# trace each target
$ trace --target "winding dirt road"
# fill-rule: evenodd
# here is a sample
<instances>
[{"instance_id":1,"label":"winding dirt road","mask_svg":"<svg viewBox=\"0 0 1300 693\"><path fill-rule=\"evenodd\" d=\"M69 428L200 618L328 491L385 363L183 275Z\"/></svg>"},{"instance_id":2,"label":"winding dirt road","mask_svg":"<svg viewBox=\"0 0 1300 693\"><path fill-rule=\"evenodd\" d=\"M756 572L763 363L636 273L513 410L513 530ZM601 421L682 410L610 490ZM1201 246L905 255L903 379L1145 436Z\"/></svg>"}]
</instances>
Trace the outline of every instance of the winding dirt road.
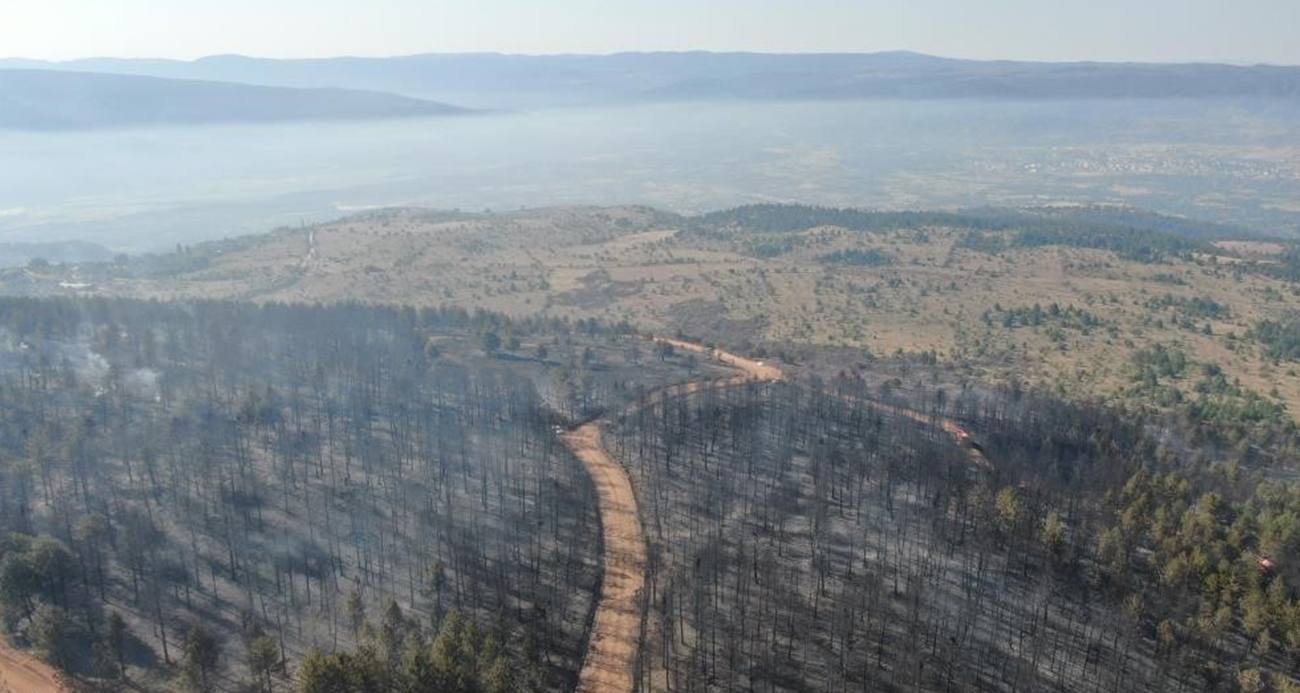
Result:
<instances>
[{"instance_id":1,"label":"winding dirt road","mask_svg":"<svg viewBox=\"0 0 1300 693\"><path fill-rule=\"evenodd\" d=\"M644 583L647 548L640 520L638 504L627 472L603 445L601 435L603 420L595 420L563 435L564 442L580 460L595 484L603 541L601 592L590 632L588 647L576 688L577 693L631 693L634 688L634 666L639 645L642 615L639 602ZM709 354L722 363L743 371L743 376L711 382L711 386L720 387L738 384L750 380L778 380L783 376L779 368L722 351L683 341L655 338L656 342L670 343L674 348ZM670 394L680 389L689 392L704 385L705 381L689 381L662 390L663 394Z\"/></svg>"},{"instance_id":2,"label":"winding dirt road","mask_svg":"<svg viewBox=\"0 0 1300 693\"><path fill-rule=\"evenodd\" d=\"M645 582L646 548L636 497L626 470L603 445L601 435L604 420L595 420L563 435L563 440L582 462L596 485L603 540L603 580L586 654L576 689L577 693L631 693L634 688L634 665L639 645L642 617L639 600ZM661 389L659 396L691 393L703 387L730 387L749 381L777 381L785 377L782 369L769 363L698 344L670 338L654 337L656 343L669 344L675 349L704 354L721 363L741 371L737 377L715 380L691 380ZM980 447L960 425L951 419L934 420L914 410L874 401L873 405L891 413L940 427L968 451L973 462L982 468L991 468Z\"/></svg>"}]
</instances>

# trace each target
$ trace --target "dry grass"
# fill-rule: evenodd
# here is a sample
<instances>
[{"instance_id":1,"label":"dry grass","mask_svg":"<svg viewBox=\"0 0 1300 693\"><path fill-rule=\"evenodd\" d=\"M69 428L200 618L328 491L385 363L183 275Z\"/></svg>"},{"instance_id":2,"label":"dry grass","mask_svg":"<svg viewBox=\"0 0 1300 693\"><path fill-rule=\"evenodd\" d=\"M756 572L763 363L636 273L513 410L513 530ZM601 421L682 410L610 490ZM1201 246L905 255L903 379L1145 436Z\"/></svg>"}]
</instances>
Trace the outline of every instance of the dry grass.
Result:
<instances>
[{"instance_id":1,"label":"dry grass","mask_svg":"<svg viewBox=\"0 0 1300 693\"><path fill-rule=\"evenodd\" d=\"M453 219L417 210L388 211L280 234L248 249L216 256L208 269L161 280L120 280L105 287L110 292L164 298L221 296L284 301L360 300L489 309L515 315L541 314L623 320L656 331L682 330L708 339L852 347L878 355L932 351L942 360L963 362L978 374L1047 385L1072 394L1111 394L1126 384L1126 365L1133 350L1154 343L1177 345L1195 360L1215 362L1246 386L1266 394L1275 388L1281 401L1300 412L1300 378L1286 365L1271 364L1245 336L1260 318L1276 318L1300 309L1300 302L1290 284L1230 266L1239 259L1213 255L1155 265L1124 260L1104 251L1052 247L1015 249L993 256L956 246L961 233L939 229L870 234L827 228L803 232L797 248L767 260L744 254L725 242L705 240L677 229L648 209L568 207ZM995 308L1023 308L1035 304L1081 307L1105 322L1091 331L1001 326ZM1229 307L1227 318L1191 317L1196 330L1173 325L1178 307L1152 308L1149 302L1166 294L1184 298L1203 297ZM888 267L826 265L819 257L843 249L875 249L895 259ZM1265 261L1276 243L1224 242L1246 262ZM994 313L991 326L981 319L986 310Z\"/></svg>"}]
</instances>

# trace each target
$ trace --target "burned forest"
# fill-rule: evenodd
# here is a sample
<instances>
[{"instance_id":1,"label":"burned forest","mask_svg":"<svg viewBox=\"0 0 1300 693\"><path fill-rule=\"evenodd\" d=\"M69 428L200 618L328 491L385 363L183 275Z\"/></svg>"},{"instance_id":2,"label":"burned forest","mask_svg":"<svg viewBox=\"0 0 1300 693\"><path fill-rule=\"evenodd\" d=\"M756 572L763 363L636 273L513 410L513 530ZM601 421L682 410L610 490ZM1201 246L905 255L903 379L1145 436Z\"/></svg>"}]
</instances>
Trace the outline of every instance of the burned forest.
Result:
<instances>
[{"instance_id":1,"label":"burned forest","mask_svg":"<svg viewBox=\"0 0 1300 693\"><path fill-rule=\"evenodd\" d=\"M275 2L248 0L0 0L0 656L0 693L1300 693L1300 40L1300 2L793 1Z\"/></svg>"},{"instance_id":2,"label":"burned forest","mask_svg":"<svg viewBox=\"0 0 1300 693\"><path fill-rule=\"evenodd\" d=\"M452 309L81 299L0 299L0 481L0 609L6 629L69 679L96 687L305 693L587 691L1170 691L1287 686L1300 657L1299 484L1284 476L1295 429L1065 400L1040 389L982 384L920 357L844 364L834 351L800 362L748 358L688 339L642 335L625 323L531 319Z\"/></svg>"},{"instance_id":3,"label":"burned forest","mask_svg":"<svg viewBox=\"0 0 1300 693\"><path fill-rule=\"evenodd\" d=\"M636 673L642 691L1126 691L1235 690L1241 680L1284 689L1300 658L1300 601L1296 601L1297 567L1260 556L1295 556L1300 484L1270 483L1268 467L1253 469L1161 444L1159 432L1176 425L1018 390L937 385L913 370L911 387L889 372L700 391L674 399L648 400L619 421L614 449L626 463L640 492L649 544L645 639Z\"/></svg>"},{"instance_id":4,"label":"burned forest","mask_svg":"<svg viewBox=\"0 0 1300 693\"><path fill-rule=\"evenodd\" d=\"M581 662L599 576L599 527L591 482L553 431L569 417L615 405L651 378L673 379L677 363L643 356L627 337L599 325L513 321L492 314L350 306L323 308L207 302L178 305L153 302L4 299L0 303L0 459L2 466L0 590L6 627L58 668L106 685L126 680L151 688L173 685L166 675L198 689L287 688L298 665L309 652L364 651L396 670L405 651L436 643L449 618L453 652L477 651L473 674L509 671L507 684L529 690L567 690ZM625 381L612 366L629 357L646 365Z\"/></svg>"},{"instance_id":5,"label":"burned forest","mask_svg":"<svg viewBox=\"0 0 1300 693\"><path fill-rule=\"evenodd\" d=\"M1027 355L1032 334L1070 358L1080 338L1112 350L1124 334L1099 298L1075 304L995 303L960 329L983 332L978 351L874 351L764 337L765 319L727 319L723 304L696 299L658 332L621 310L596 318L583 305L742 283L806 282L820 302L842 289L871 302L882 294L836 278L843 272L894 272L900 265L858 261L848 252L810 274L796 264L675 281L588 273L552 247L558 287L520 270L491 269L511 287L540 291L538 311L494 312L482 306L31 295L0 298L0 615L12 645L0 648L0 674L36 672L26 693L131 687L146 691L296 693L650 693L936 691L1294 691L1300 641L1300 486L1295 472L1300 433L1280 395L1262 393L1193 345L1212 338L1282 374L1295 319L1264 321L1248 334L1227 330L1254 319L1209 297L1176 297L1166 288L1134 305L1176 315L1133 324L1163 337L1129 344L1107 396L983 368L1010 353L988 348L993 330L1015 335ZM650 212L632 209L616 224L586 209L553 219L551 229L577 219L604 233L555 241L597 264L633 250L675 271L697 264L671 255L671 235L637 226ZM842 220L843 210L763 208L704 229L716 253L768 226ZM303 272L346 233L323 227L285 231L287 257ZM1282 293L1258 277L1275 265L1220 269L1198 270L1268 297ZM957 284L910 284L894 276L891 286L955 295ZM840 242L849 231L794 235ZM916 219L874 216L858 220L907 225ZM467 286L475 298L514 290ZM1176 262L1207 263L1196 248ZM40 659L9 665L27 650Z\"/></svg>"},{"instance_id":6,"label":"burned forest","mask_svg":"<svg viewBox=\"0 0 1300 693\"><path fill-rule=\"evenodd\" d=\"M0 398L3 402L0 598L5 627L52 665L89 685L275 692L606 690L611 686L639 691L1174 691L1239 686L1243 677L1281 688L1300 659L1300 567L1300 484L1282 478L1283 453L1297 443L1289 429L1261 428L1257 444L1237 426L1061 399L1041 390L985 385L912 358L863 363L825 378L833 360L769 364L682 339L648 338L625 325L521 319L465 310L119 300L5 299L0 302ZM618 510L593 476L624 469L627 506ZM620 535L613 512L630 513L636 535ZM603 450L602 472L575 443ZM610 596L631 576L633 592Z\"/></svg>"}]
</instances>

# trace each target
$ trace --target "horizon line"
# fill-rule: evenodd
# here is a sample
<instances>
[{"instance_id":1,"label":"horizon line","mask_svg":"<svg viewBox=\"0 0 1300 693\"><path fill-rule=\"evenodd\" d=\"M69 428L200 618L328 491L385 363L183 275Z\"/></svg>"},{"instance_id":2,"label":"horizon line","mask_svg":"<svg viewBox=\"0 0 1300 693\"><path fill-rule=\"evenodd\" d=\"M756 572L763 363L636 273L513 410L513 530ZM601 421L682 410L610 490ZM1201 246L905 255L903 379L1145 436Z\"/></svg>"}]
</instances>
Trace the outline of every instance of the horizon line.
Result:
<instances>
[{"instance_id":1,"label":"horizon line","mask_svg":"<svg viewBox=\"0 0 1300 693\"><path fill-rule=\"evenodd\" d=\"M1300 63L1284 63L1259 60L1203 59L1170 60L1166 61L1092 58L1080 59L969 58L927 53L908 49L866 50L767 51L761 50L719 50L702 48L677 50L631 50L607 52L513 52L486 50L480 51L437 51L376 55L340 54L316 56L273 56L238 53L214 53L191 58L140 56L93 55L69 58L38 58L16 55L0 56L0 61L51 64L69 64L94 61L161 62L189 64L226 58L284 62L303 62L345 60L394 60L428 57L472 57L549 58L582 57L601 58L636 55L650 56L659 55L738 55L795 57L836 56L871 56L902 55L958 62L987 63L1016 63L1058 65L1083 64L1110 65L1216 65L1236 67L1300 67Z\"/></svg>"}]
</instances>

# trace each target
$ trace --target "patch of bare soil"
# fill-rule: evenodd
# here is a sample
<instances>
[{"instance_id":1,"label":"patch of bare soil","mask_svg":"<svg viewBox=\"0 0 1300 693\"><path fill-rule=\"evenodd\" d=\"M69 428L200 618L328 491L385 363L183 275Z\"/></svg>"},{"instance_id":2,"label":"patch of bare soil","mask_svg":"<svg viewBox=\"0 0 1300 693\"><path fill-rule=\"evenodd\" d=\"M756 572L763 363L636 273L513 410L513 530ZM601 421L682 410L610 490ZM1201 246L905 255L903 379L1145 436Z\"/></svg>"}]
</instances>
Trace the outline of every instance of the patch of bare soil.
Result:
<instances>
[{"instance_id":1,"label":"patch of bare soil","mask_svg":"<svg viewBox=\"0 0 1300 693\"><path fill-rule=\"evenodd\" d=\"M1282 253L1286 248L1282 243L1263 241L1251 241L1222 240L1213 242L1214 246L1227 250L1252 255L1274 255Z\"/></svg>"},{"instance_id":2,"label":"patch of bare soil","mask_svg":"<svg viewBox=\"0 0 1300 693\"><path fill-rule=\"evenodd\" d=\"M582 288L556 295L554 301L557 305L572 306L587 311L604 309L613 305L620 299L641 294L644 290L643 284L639 282L617 281L612 279L607 270L598 270L581 277Z\"/></svg>"},{"instance_id":3,"label":"patch of bare soil","mask_svg":"<svg viewBox=\"0 0 1300 693\"><path fill-rule=\"evenodd\" d=\"M731 316L731 312L723 302L715 300L693 299L673 304L668 311L668 328L686 334L708 334L721 341L732 344L742 343L762 335L769 326L770 320L763 316L736 318Z\"/></svg>"},{"instance_id":4,"label":"patch of bare soil","mask_svg":"<svg viewBox=\"0 0 1300 693\"><path fill-rule=\"evenodd\" d=\"M0 691L7 693L69 693L70 689L62 682L62 678L51 666L16 648L5 638L0 635Z\"/></svg>"},{"instance_id":5,"label":"patch of bare soil","mask_svg":"<svg viewBox=\"0 0 1300 693\"><path fill-rule=\"evenodd\" d=\"M654 337L656 342L669 344L675 348L707 354L721 363L740 369L753 378L760 380L781 380L783 371L769 362L747 358L718 349L711 349L703 345L662 337Z\"/></svg>"}]
</instances>

